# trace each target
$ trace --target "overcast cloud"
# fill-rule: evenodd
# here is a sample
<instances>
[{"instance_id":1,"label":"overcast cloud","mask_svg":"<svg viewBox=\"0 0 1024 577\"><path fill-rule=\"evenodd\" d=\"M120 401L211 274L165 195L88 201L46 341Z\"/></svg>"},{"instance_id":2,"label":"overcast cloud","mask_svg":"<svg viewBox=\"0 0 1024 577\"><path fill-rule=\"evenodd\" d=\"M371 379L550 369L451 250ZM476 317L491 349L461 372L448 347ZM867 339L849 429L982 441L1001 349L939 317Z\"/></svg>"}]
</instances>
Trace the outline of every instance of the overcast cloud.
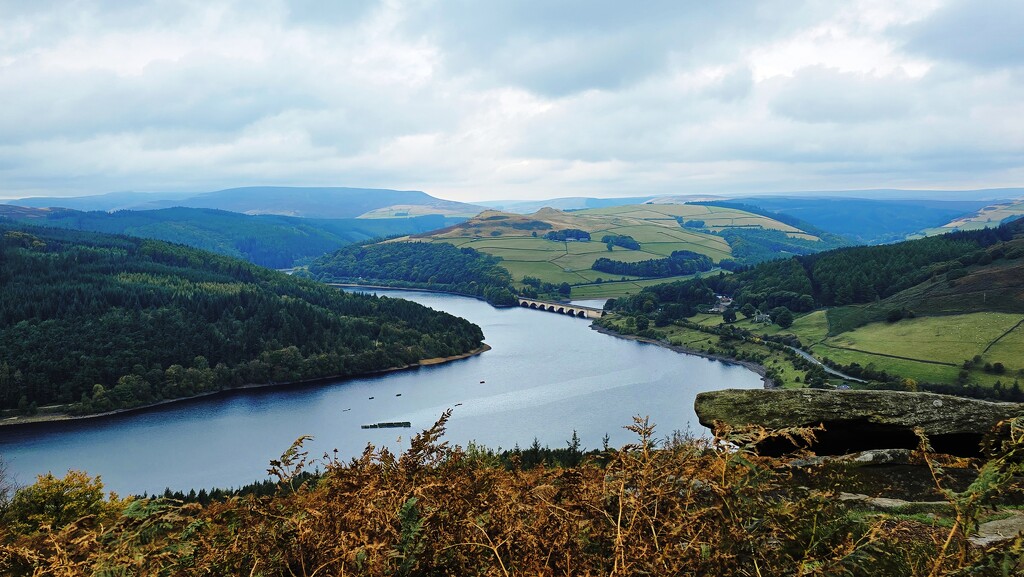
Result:
<instances>
[{"instance_id":1,"label":"overcast cloud","mask_svg":"<svg viewBox=\"0 0 1024 577\"><path fill-rule=\"evenodd\" d=\"M694 1L672 0L635 3L587 0L322 2L310 0L25 2L0 0L0 197L91 194L122 190L199 191L246 185L324 185L417 189L455 200L880 188L979 188L1024 185L1024 3L1017 0Z\"/></svg>"}]
</instances>

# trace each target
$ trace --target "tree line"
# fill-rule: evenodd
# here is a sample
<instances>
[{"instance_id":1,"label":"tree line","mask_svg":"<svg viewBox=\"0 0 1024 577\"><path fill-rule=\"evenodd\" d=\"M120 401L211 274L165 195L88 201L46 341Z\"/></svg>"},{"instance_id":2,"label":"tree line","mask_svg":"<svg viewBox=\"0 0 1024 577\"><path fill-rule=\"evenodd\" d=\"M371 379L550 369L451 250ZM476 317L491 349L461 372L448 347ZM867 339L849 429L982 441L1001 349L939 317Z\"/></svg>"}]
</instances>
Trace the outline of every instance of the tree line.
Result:
<instances>
[{"instance_id":1,"label":"tree line","mask_svg":"<svg viewBox=\"0 0 1024 577\"><path fill-rule=\"evenodd\" d=\"M459 248L447 243L409 242L391 242L375 244L361 244L344 247L317 260L307 268L312 278L326 282L349 282L441 290L480 297L497 306L514 305L518 303L512 284L511 274L499 265L500 258L485 254L470 248Z\"/></svg>"},{"instance_id":2,"label":"tree line","mask_svg":"<svg viewBox=\"0 0 1024 577\"><path fill-rule=\"evenodd\" d=\"M561 241L572 240L586 242L591 240L591 236L589 232L579 229L561 229L563 230L552 231L545 234L544 238L548 240L557 241Z\"/></svg>"},{"instance_id":3,"label":"tree line","mask_svg":"<svg viewBox=\"0 0 1024 577\"><path fill-rule=\"evenodd\" d=\"M625 262L602 257L596 260L592 266L593 270L618 275L627 275L654 278L686 275L711 270L714 266L712 261L708 256L691 251L681 250L683 251L673 251L669 257L661 259L652 259L636 262Z\"/></svg>"}]
</instances>

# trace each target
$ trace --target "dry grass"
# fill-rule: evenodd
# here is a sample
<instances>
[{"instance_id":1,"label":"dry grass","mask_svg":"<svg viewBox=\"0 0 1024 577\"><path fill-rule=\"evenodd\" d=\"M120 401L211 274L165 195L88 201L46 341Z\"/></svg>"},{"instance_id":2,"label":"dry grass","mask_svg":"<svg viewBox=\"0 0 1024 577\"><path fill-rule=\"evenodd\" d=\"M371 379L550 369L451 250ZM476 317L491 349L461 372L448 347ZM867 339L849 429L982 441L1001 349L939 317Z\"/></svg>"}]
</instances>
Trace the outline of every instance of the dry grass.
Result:
<instances>
[{"instance_id":1,"label":"dry grass","mask_svg":"<svg viewBox=\"0 0 1024 577\"><path fill-rule=\"evenodd\" d=\"M1021 540L988 552L969 548L964 536L970 511L958 508L954 530L881 515L853 516L829 493L793 485L783 462L754 455L747 449L770 434L761 430L719 431L718 441L654 443L654 428L639 418L631 427L639 441L572 468L502 468L483 452L451 447L441 441L445 419L416 437L408 451L400 456L368 447L361 457L344 464L329 455L311 463L298 440L270 469L281 481L277 496L237 498L204 507L146 500L108 502L105 511L64 525L21 534L0 528L0 573L16 575L480 575L928 575L955 574L962 569L996 567L1005 562L1011 574L1021 569ZM296 485L296 475L313 464L326 470L317 483ZM814 432L794 429L773 433L804 438Z\"/></svg>"}]
</instances>

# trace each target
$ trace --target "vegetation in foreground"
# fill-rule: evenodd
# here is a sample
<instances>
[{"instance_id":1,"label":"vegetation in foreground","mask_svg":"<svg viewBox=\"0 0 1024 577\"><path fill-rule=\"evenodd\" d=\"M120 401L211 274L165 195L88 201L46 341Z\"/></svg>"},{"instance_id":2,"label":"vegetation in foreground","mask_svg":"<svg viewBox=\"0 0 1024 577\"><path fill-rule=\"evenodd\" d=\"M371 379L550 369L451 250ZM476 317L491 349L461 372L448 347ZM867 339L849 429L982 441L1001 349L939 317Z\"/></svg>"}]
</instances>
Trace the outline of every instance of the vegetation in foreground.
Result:
<instances>
[{"instance_id":1,"label":"vegetation in foreground","mask_svg":"<svg viewBox=\"0 0 1024 577\"><path fill-rule=\"evenodd\" d=\"M5 503L0 531L0 569L4 574L415 575L1010 575L1024 570L1024 542L1020 536L986 545L972 545L969 539L983 519L1014 514L1011 508L992 509L1020 494L1021 423L1010 422L1011 440L996 448L964 487L950 483L924 441L916 458L935 474L932 495L943 502L926 514L914 509L880 512L837 498L843 482L829 466L791 467L787 460L757 456L749 449L771 433L756 429L740 431L720 430L716 441L655 440L654 429L640 418L631 428L639 437L637 443L605 452L578 465L526 468L514 462L505 466L487 449L449 447L441 438L446 416L415 438L402 456L368 447L361 456L346 463L330 456L310 461L299 439L268 471L280 480L275 495L234 497L204 505L160 499L104 498L100 481L74 471L62 479L44 475ZM807 439L814 431L790 430L772 433ZM324 471L312 477L302 474L315 464Z\"/></svg>"},{"instance_id":2,"label":"vegetation in foreground","mask_svg":"<svg viewBox=\"0 0 1024 577\"><path fill-rule=\"evenodd\" d=\"M424 359L464 354L479 347L483 338L480 328L464 320L408 301L343 293L324 285L183 246L135 238L0 224L0 409L28 415L40 410L62 410L83 414L136 407L248 384L276 383L359 374L410 365Z\"/></svg>"}]
</instances>

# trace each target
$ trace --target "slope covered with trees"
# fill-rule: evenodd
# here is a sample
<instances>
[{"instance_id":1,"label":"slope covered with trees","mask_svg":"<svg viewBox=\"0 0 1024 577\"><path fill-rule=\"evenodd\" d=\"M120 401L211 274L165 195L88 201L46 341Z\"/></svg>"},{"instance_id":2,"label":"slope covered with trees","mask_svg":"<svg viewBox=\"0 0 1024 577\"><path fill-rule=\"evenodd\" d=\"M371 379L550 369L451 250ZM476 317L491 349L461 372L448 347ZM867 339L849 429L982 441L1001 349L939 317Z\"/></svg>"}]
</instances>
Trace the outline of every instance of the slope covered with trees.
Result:
<instances>
[{"instance_id":1,"label":"slope covered with trees","mask_svg":"<svg viewBox=\"0 0 1024 577\"><path fill-rule=\"evenodd\" d=\"M326 282L348 282L434 289L481 297L492 304L501 306L517 304L510 273L499 265L500 259L468 248L461 249L447 243L405 242L387 242L389 243L352 245L338 250L315 261L308 268L309 274L315 279Z\"/></svg>"},{"instance_id":2,"label":"slope covered with trees","mask_svg":"<svg viewBox=\"0 0 1024 577\"><path fill-rule=\"evenodd\" d=\"M0 217L53 227L136 236L183 244L229 256L243 258L253 263L272 268L286 268L305 260L314 258L345 245L369 239L429 231L460 221L438 215L404 218L359 219L355 218L315 219L273 215L251 215L212 209L179 207L155 210L123 210L112 212L93 211L88 212L66 209L42 209L0 205Z\"/></svg>"},{"instance_id":3,"label":"slope covered with trees","mask_svg":"<svg viewBox=\"0 0 1024 577\"><path fill-rule=\"evenodd\" d=\"M295 278L234 259L159 241L72 231L0 224L0 408L32 412L36 406L63 404L72 412L87 413L134 407L246 384L280 382L357 374L404 366L426 358L460 355L481 346L481 329L465 320L402 300L347 294L308 280Z\"/></svg>"},{"instance_id":4,"label":"slope covered with trees","mask_svg":"<svg viewBox=\"0 0 1024 577\"><path fill-rule=\"evenodd\" d=\"M713 303L714 293L731 295L737 307L749 304L763 310L783 306L797 312L806 312L816 308L868 303L889 297L932 278L954 280L966 274L964 269L970 265L991 263L995 259L1017 256L1018 249L995 247L1022 233L1024 225L1014 223L995 229L955 233L889 245L847 248L763 263L733 275L722 275L665 286L651 287L632 297L619 300L618 307L627 310L640 310L646 301L696 305Z\"/></svg>"},{"instance_id":5,"label":"slope covered with trees","mask_svg":"<svg viewBox=\"0 0 1024 577\"><path fill-rule=\"evenodd\" d=\"M1024 347L1024 222L1012 222L999 228L955 233L891 245L843 249L766 263L737 273L649 287L636 295L616 300L610 306L619 312L598 321L611 330L664 340L698 352L760 363L775 383L784 386L839 386L917 389L967 396L1021 401ZM781 345L798 346L841 373L831 377L794 354L767 362L771 355L785 351Z\"/></svg>"}]
</instances>

